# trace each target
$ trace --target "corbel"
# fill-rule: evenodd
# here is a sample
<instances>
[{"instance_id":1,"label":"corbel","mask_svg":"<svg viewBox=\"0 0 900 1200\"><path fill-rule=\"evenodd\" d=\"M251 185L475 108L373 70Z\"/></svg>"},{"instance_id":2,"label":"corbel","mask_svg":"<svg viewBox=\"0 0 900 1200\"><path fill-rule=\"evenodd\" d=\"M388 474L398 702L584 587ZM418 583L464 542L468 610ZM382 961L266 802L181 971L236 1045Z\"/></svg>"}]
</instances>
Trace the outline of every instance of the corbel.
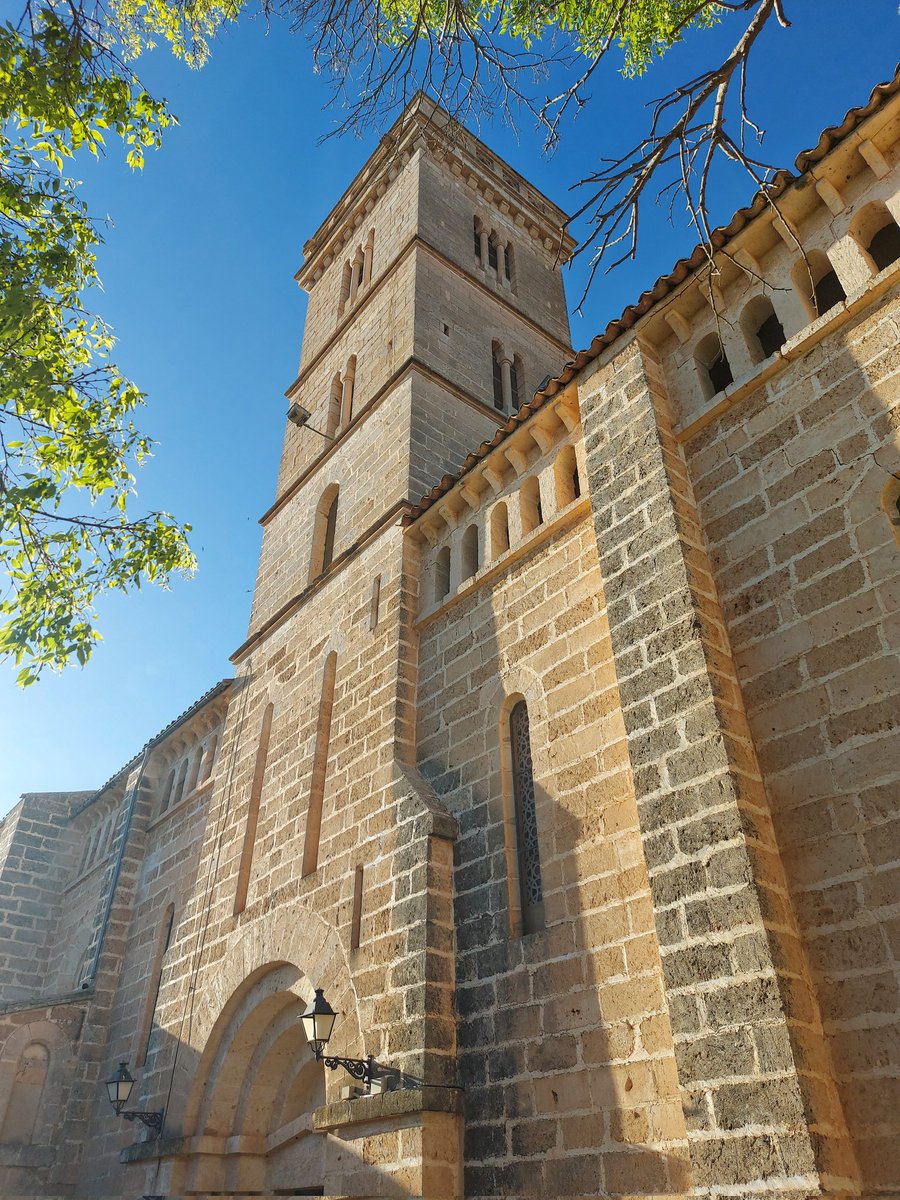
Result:
<instances>
[{"instance_id":1,"label":"corbel","mask_svg":"<svg viewBox=\"0 0 900 1200\"><path fill-rule=\"evenodd\" d=\"M504 455L510 463L515 471L517 476L522 476L528 472L528 455L518 448L512 446L504 447Z\"/></svg>"},{"instance_id":2,"label":"corbel","mask_svg":"<svg viewBox=\"0 0 900 1200\"><path fill-rule=\"evenodd\" d=\"M569 433L573 432L577 428L578 422L578 417L577 413L573 412L567 401L563 400L559 400L553 406L553 411L559 418Z\"/></svg>"},{"instance_id":3,"label":"corbel","mask_svg":"<svg viewBox=\"0 0 900 1200\"><path fill-rule=\"evenodd\" d=\"M474 511L478 511L481 506L481 497L479 492L468 483L460 485L458 490L459 494L469 507Z\"/></svg>"},{"instance_id":4,"label":"corbel","mask_svg":"<svg viewBox=\"0 0 900 1200\"><path fill-rule=\"evenodd\" d=\"M801 243L799 234L795 227L782 216L777 215L773 218L772 227L782 240L792 251L796 252Z\"/></svg>"},{"instance_id":5,"label":"corbel","mask_svg":"<svg viewBox=\"0 0 900 1200\"><path fill-rule=\"evenodd\" d=\"M437 513L445 523L451 532L455 530L458 526L460 521L460 514L447 503L444 503L437 506Z\"/></svg>"},{"instance_id":6,"label":"corbel","mask_svg":"<svg viewBox=\"0 0 900 1200\"><path fill-rule=\"evenodd\" d=\"M841 213L845 206L844 200L835 186L827 179L821 178L815 180L815 188L820 198L826 205L833 215L837 215Z\"/></svg>"},{"instance_id":7,"label":"corbel","mask_svg":"<svg viewBox=\"0 0 900 1200\"><path fill-rule=\"evenodd\" d=\"M550 451L556 440L552 433L536 424L532 424L528 430L529 434L537 444L543 456Z\"/></svg>"},{"instance_id":8,"label":"corbel","mask_svg":"<svg viewBox=\"0 0 900 1200\"><path fill-rule=\"evenodd\" d=\"M861 139L858 148L861 156L874 175L879 179L884 178L889 172L889 164L879 149L869 139Z\"/></svg>"},{"instance_id":9,"label":"corbel","mask_svg":"<svg viewBox=\"0 0 900 1200\"><path fill-rule=\"evenodd\" d=\"M762 277L762 264L747 248L742 247L733 254L734 261L746 271L757 277Z\"/></svg>"},{"instance_id":10,"label":"corbel","mask_svg":"<svg viewBox=\"0 0 900 1200\"><path fill-rule=\"evenodd\" d=\"M495 495L499 495L505 486L502 474L498 473L492 466L485 466L482 471L482 476L486 481Z\"/></svg>"},{"instance_id":11,"label":"corbel","mask_svg":"<svg viewBox=\"0 0 900 1200\"><path fill-rule=\"evenodd\" d=\"M669 309L664 314L664 318L666 322L672 330L680 343L685 344L690 340L691 334L691 329L689 323L681 313L673 309Z\"/></svg>"}]
</instances>

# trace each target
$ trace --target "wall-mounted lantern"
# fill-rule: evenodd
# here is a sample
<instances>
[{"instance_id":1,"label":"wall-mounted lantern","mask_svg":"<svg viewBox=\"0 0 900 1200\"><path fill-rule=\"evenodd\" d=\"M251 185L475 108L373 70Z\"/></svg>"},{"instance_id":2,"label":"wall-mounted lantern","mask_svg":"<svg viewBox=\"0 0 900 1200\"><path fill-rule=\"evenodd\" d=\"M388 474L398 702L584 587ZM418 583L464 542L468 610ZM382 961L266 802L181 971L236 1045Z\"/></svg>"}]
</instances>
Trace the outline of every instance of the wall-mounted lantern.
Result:
<instances>
[{"instance_id":1,"label":"wall-mounted lantern","mask_svg":"<svg viewBox=\"0 0 900 1200\"><path fill-rule=\"evenodd\" d=\"M109 1100L116 1114L130 1121L137 1120L153 1131L157 1137L161 1134L164 1110L149 1111L135 1110L123 1111L130 1097L135 1082L128 1070L126 1062L120 1062L117 1070L105 1083Z\"/></svg>"},{"instance_id":2,"label":"wall-mounted lantern","mask_svg":"<svg viewBox=\"0 0 900 1200\"><path fill-rule=\"evenodd\" d=\"M399 1069L377 1063L371 1054L364 1060L325 1055L325 1050L332 1033L336 1018L336 1013L325 998L323 989L317 988L312 1002L302 1015L301 1019L307 1039L317 1061L323 1061L325 1066L332 1070L342 1067L354 1078L363 1082L367 1091L371 1093L373 1081L385 1078L395 1082L401 1078Z\"/></svg>"}]
</instances>

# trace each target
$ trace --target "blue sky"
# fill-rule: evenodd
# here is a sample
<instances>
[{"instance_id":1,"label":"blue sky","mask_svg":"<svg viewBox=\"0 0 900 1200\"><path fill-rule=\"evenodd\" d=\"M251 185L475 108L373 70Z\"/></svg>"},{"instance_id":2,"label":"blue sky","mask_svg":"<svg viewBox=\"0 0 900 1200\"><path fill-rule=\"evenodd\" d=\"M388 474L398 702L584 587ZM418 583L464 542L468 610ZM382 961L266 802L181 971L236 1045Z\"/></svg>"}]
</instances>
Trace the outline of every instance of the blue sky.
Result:
<instances>
[{"instance_id":1,"label":"blue sky","mask_svg":"<svg viewBox=\"0 0 900 1200\"><path fill-rule=\"evenodd\" d=\"M292 277L302 259L302 247L376 145L378 133L319 142L335 123L326 82L314 74L306 40L279 25L246 18L217 40L209 64L197 73L158 50L139 64L147 90L168 99L180 122L139 176L123 168L114 150L101 165L77 164L94 213L111 215L99 263L105 288L96 305L118 334L117 364L150 395L139 426L160 443L138 480L140 506L166 509L192 524L199 569L194 579L101 602L102 642L87 667L47 676L25 692L15 687L12 667L0 668L0 814L24 791L79 789L101 785L157 731L231 670L227 657L245 636L260 541L259 516L273 499L286 402L282 392L296 375L306 301ZM766 131L765 155L785 165L893 71L898 41L897 0L862 0L850 9L845 0L787 0L792 30L769 33L750 78L750 98ZM641 81L626 81L610 66L593 85L593 98L550 161L541 156L541 138L525 123L518 133L483 123L478 135L566 210L578 207L568 188L601 156L624 150L644 126L646 102L703 67L731 33L727 22L719 31L689 39ZM638 260L599 280L572 328L578 348L695 244L686 223L669 224L661 211L649 215ZM723 180L716 215L722 221L752 194L748 180ZM565 281L571 305L580 297L586 264L579 264Z\"/></svg>"}]
</instances>

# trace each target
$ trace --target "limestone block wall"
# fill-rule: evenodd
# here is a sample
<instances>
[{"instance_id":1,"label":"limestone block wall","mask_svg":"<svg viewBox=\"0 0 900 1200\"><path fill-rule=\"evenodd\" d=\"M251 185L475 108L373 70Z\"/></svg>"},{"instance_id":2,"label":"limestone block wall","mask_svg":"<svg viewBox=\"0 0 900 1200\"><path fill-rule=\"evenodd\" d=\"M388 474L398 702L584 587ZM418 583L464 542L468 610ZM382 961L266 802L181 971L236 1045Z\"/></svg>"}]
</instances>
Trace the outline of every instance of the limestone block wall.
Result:
<instances>
[{"instance_id":1,"label":"limestone block wall","mask_svg":"<svg viewBox=\"0 0 900 1200\"><path fill-rule=\"evenodd\" d=\"M275 496L281 496L322 453L328 442L313 431L328 432L328 412L335 375L345 377L347 364L354 355L356 360L352 410L355 417L376 397L413 353L414 278L415 266L411 253L381 279L374 282L370 291L360 297L352 312L317 355L307 356L299 381L291 388L291 396L312 413L309 430L298 429L288 422L285 427L285 438Z\"/></svg>"},{"instance_id":2,"label":"limestone block wall","mask_svg":"<svg viewBox=\"0 0 900 1200\"><path fill-rule=\"evenodd\" d=\"M581 457L580 435L557 420L552 444L519 451L517 472L495 452L484 465L502 484L481 494L482 505L459 515L451 532L429 509L421 575L417 748L419 767L459 822L454 872L460 1081L466 1089L466 1196L555 1196L606 1193L657 1194L687 1187L685 1132L648 884L610 644L605 601L586 497L570 491L572 467ZM515 835L510 826L509 708L517 695L528 702L546 926L522 937L516 925ZM528 532L523 525L518 501L536 479L541 489L543 522ZM460 563L461 537L471 520L479 534L479 567L468 579ZM433 594L433 566L446 545L452 547L450 594L441 600ZM501 514L510 532L505 550L490 536ZM454 488L438 506L446 516L456 499Z\"/></svg>"},{"instance_id":3,"label":"limestone block wall","mask_svg":"<svg viewBox=\"0 0 900 1200\"><path fill-rule=\"evenodd\" d=\"M563 225L564 215L506 167L488 151L496 166L487 168L498 180L479 179L473 170L464 180L462 164L423 154L419 166L418 230L422 238L453 262L461 271L478 279L490 294L498 296L545 329L554 339L567 345L570 339L567 310L558 255L560 251L559 239L545 246L546 230L531 232L524 212L513 212L509 204L516 199L539 210L543 222ZM475 257L473 229L476 216L488 231L495 231L500 239L513 247L511 279L508 283ZM486 167L476 156L476 165Z\"/></svg>"},{"instance_id":4,"label":"limestone block wall","mask_svg":"<svg viewBox=\"0 0 900 1200\"><path fill-rule=\"evenodd\" d=\"M72 811L87 797L85 793L28 793L7 816L4 826L4 853L0 863L0 899L3 915L0 924L0 986L4 1002L27 999L44 992L48 981L49 960L60 910L61 894L70 876L75 850L66 828Z\"/></svg>"},{"instance_id":5,"label":"limestone block wall","mask_svg":"<svg viewBox=\"0 0 900 1200\"><path fill-rule=\"evenodd\" d=\"M891 472L900 468L897 285L823 338L685 442L685 450L708 539L744 695L795 905L815 975L841 1096L866 1187L891 1190L900 1186L897 1115L900 1110L900 993L895 928L900 912L900 838L896 809L900 778L897 744L900 632L896 619L900 582L900 553L880 497Z\"/></svg>"},{"instance_id":6,"label":"limestone block wall","mask_svg":"<svg viewBox=\"0 0 900 1200\"><path fill-rule=\"evenodd\" d=\"M416 1109L399 1123L417 1130L422 1158L414 1172L434 1166L433 1196L454 1194L458 1164L433 1147L428 1113L455 1072L450 851L454 827L424 782L401 764L412 737L410 663L405 629L411 584L399 530L391 530L341 563L295 614L242 656L192 893L162 978L153 1051L143 1074L143 1098L149 1107L168 1101L167 1136L187 1135L188 1142L163 1154L166 1185L173 1189L256 1190L274 1168L248 1152L240 1162L228 1159L215 1137L265 1132L282 1119L267 1087L258 1103L250 1089L267 1056L265 1005L279 1006L278 1031L299 1033L298 1013L321 985L340 1015L332 1050L357 1057L369 1052L429 1084ZM305 1131L324 1146L320 1171L330 1172L327 1194L378 1194L385 1177L407 1178L411 1143L385 1135L384 1123L340 1110L341 1072L327 1072L321 1099L335 1103L320 1131ZM123 998L112 1027L110 1058L132 1043L135 1005ZM335 657L324 773L319 774L323 732L323 683L330 655ZM282 1070L302 1072L312 1060L302 1041L278 1058ZM317 853L310 860L311 807L317 793L321 807ZM158 913L165 881L161 877L143 889ZM246 1091L236 1109L224 1099L246 1071ZM268 706L272 705L267 752L260 761L260 734ZM255 796L258 805L252 830L247 820ZM276 1094L293 1094L293 1075ZM292 963L290 981L274 972ZM141 936L146 943L153 923L149 915ZM245 1048L258 1019L257 1041ZM242 879L246 898L235 905Z\"/></svg>"},{"instance_id":7,"label":"limestone block wall","mask_svg":"<svg viewBox=\"0 0 900 1200\"><path fill-rule=\"evenodd\" d=\"M305 323L300 372L304 374L339 328L354 320L363 303L377 286L415 232L418 216L419 160L403 151L399 157L391 157L381 170L377 179L365 179L349 200L345 197L326 221L316 237L303 248L308 262L299 275L310 296ZM345 266L353 261L360 247L365 247L373 230L371 266L362 284L354 290L354 303L341 304ZM310 263L317 278L306 279ZM339 209L341 220L333 220ZM347 220L345 206L352 214Z\"/></svg>"},{"instance_id":8,"label":"limestone block wall","mask_svg":"<svg viewBox=\"0 0 900 1200\"><path fill-rule=\"evenodd\" d=\"M520 403L525 403L547 375L558 370L567 355L567 343L554 341L536 325L523 319L514 309L486 294L475 292L469 279L456 273L424 250L417 251L416 294L416 354L428 366L493 409L492 360L492 341L498 341L508 356L518 355L523 366L519 395Z\"/></svg>"}]
</instances>

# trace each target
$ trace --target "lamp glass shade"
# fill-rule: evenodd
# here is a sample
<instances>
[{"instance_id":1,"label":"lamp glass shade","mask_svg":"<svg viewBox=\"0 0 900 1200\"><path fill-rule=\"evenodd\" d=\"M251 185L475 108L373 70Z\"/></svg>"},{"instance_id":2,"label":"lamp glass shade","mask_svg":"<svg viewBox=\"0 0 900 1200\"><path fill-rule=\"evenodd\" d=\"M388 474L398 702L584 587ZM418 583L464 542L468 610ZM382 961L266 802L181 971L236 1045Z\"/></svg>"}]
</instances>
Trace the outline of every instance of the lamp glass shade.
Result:
<instances>
[{"instance_id":1,"label":"lamp glass shade","mask_svg":"<svg viewBox=\"0 0 900 1200\"><path fill-rule=\"evenodd\" d=\"M308 1042L314 1048L323 1046L327 1043L331 1036L336 1017L335 1013L325 998L322 989L316 989L314 1000L302 1015L301 1019Z\"/></svg>"},{"instance_id":2,"label":"lamp glass shade","mask_svg":"<svg viewBox=\"0 0 900 1200\"><path fill-rule=\"evenodd\" d=\"M117 1070L105 1084L110 1102L115 1111L118 1115L127 1103L134 1085L134 1080L128 1071L126 1062L121 1062Z\"/></svg>"}]
</instances>

